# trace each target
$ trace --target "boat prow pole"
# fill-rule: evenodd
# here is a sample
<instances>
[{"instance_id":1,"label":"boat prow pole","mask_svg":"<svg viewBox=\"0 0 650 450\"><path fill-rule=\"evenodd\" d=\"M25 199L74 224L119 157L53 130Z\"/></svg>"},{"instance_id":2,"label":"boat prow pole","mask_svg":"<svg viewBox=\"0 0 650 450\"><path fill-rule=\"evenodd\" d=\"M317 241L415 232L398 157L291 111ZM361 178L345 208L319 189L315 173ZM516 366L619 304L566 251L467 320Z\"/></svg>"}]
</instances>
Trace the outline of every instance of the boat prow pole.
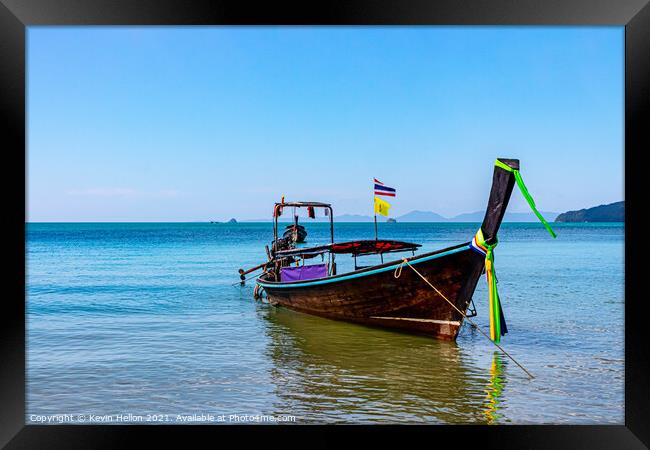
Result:
<instances>
[{"instance_id":1,"label":"boat prow pole","mask_svg":"<svg viewBox=\"0 0 650 450\"><path fill-rule=\"evenodd\" d=\"M484 237L487 244L494 244L507 207L515 184L515 177L512 173L496 165L494 166L493 179L485 216L482 223L481 228ZM498 158L499 161L513 169L519 170L520 164L518 159Z\"/></svg>"}]
</instances>

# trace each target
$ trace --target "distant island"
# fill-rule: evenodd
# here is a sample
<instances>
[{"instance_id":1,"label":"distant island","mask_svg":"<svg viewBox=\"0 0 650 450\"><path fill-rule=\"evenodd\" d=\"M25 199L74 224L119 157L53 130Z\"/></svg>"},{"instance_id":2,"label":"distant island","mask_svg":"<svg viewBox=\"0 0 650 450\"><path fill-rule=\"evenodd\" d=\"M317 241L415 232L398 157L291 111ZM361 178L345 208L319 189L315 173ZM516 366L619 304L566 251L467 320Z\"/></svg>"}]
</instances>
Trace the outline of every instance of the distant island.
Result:
<instances>
[{"instance_id":1,"label":"distant island","mask_svg":"<svg viewBox=\"0 0 650 450\"><path fill-rule=\"evenodd\" d=\"M625 213L624 201L622 201L613 203L575 211L569 211L561 214L556 217L555 222L624 222L624 211Z\"/></svg>"},{"instance_id":2,"label":"distant island","mask_svg":"<svg viewBox=\"0 0 650 450\"><path fill-rule=\"evenodd\" d=\"M388 218L386 222L389 223L396 223L397 221L396 219L392 218Z\"/></svg>"}]
</instances>

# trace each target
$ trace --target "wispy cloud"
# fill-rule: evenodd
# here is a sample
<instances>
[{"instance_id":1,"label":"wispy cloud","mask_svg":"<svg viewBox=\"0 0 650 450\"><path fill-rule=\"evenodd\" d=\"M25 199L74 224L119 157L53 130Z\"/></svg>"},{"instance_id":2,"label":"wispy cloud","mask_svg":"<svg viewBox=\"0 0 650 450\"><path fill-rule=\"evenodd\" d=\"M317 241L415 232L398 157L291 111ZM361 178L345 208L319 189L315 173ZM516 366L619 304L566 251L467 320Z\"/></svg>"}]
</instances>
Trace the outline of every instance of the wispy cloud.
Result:
<instances>
[{"instance_id":1,"label":"wispy cloud","mask_svg":"<svg viewBox=\"0 0 650 450\"><path fill-rule=\"evenodd\" d=\"M156 192L154 195L158 197L165 198L175 198L180 196L180 191L173 189L164 189L166 190L161 190Z\"/></svg>"},{"instance_id":2,"label":"wispy cloud","mask_svg":"<svg viewBox=\"0 0 650 450\"><path fill-rule=\"evenodd\" d=\"M143 191L131 188L117 188L96 188L74 189L66 191L66 195L75 196L100 197L112 197L133 198L137 197L160 198L175 198L179 196L180 192L174 189L166 189L155 191Z\"/></svg>"},{"instance_id":3,"label":"wispy cloud","mask_svg":"<svg viewBox=\"0 0 650 450\"><path fill-rule=\"evenodd\" d=\"M68 195L77 196L92 196L115 197L128 197L133 196L138 194L138 191L133 189L127 188L89 188L85 189L77 189L69 190L65 193Z\"/></svg>"}]
</instances>

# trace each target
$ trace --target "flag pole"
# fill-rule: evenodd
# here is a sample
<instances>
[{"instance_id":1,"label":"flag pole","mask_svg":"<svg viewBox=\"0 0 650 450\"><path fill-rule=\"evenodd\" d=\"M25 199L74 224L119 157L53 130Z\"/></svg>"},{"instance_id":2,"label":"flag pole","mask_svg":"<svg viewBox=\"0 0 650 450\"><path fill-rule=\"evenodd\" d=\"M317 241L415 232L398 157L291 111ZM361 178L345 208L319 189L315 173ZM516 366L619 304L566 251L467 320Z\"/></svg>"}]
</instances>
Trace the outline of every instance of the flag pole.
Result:
<instances>
[{"instance_id":1,"label":"flag pole","mask_svg":"<svg viewBox=\"0 0 650 450\"><path fill-rule=\"evenodd\" d=\"M376 211L375 209L374 218L375 230L375 234L376 246L378 242L377 222L377 218ZM380 255L382 265L384 261L383 258L383 253L379 253ZM374 203L376 202L376 197L375 195L373 202ZM373 209L375 206L373 203Z\"/></svg>"},{"instance_id":2,"label":"flag pole","mask_svg":"<svg viewBox=\"0 0 650 450\"><path fill-rule=\"evenodd\" d=\"M378 240L377 223L377 218L376 213L375 211L374 218L375 234L375 238L376 242Z\"/></svg>"},{"instance_id":3,"label":"flag pole","mask_svg":"<svg viewBox=\"0 0 650 450\"><path fill-rule=\"evenodd\" d=\"M373 186L373 207L374 217L375 237L376 242L378 239L377 223L376 206L376 195L374 195L374 183Z\"/></svg>"}]
</instances>

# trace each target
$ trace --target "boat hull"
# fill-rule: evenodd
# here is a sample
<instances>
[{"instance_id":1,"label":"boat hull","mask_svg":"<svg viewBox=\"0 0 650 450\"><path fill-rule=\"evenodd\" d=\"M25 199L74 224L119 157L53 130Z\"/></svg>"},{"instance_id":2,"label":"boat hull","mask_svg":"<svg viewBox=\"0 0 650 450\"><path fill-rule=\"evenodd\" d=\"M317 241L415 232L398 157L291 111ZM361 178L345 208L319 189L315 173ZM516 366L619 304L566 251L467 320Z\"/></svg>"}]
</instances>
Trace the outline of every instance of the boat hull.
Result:
<instances>
[{"instance_id":1,"label":"boat hull","mask_svg":"<svg viewBox=\"0 0 650 450\"><path fill-rule=\"evenodd\" d=\"M272 282L261 278L257 281L265 290L270 303L298 311L332 319L390 328L433 336L441 339L452 340L456 339L464 317L405 264L399 273L400 259L392 262L353 272L317 280L286 283ZM465 314L484 266L484 258L470 249L468 243L451 248L408 258L409 262L459 310Z\"/></svg>"}]
</instances>

